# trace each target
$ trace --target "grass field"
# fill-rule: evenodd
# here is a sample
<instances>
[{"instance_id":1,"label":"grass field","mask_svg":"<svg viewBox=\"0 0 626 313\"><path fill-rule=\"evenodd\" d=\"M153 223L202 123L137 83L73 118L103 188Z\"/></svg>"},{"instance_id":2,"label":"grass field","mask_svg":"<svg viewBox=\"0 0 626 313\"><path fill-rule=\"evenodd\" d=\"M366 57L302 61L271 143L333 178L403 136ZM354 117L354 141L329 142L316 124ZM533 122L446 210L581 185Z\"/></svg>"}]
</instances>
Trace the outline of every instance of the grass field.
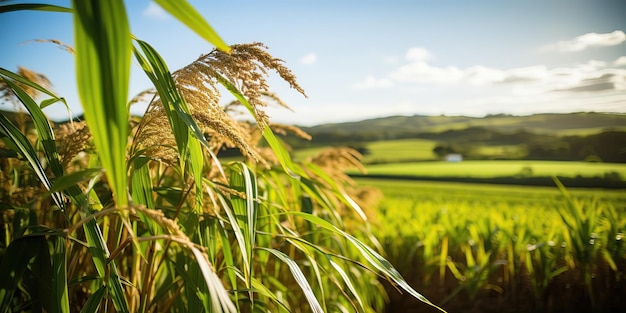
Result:
<instances>
[{"instance_id":1,"label":"grass field","mask_svg":"<svg viewBox=\"0 0 626 313\"><path fill-rule=\"evenodd\" d=\"M419 139L400 139L396 140L375 141L363 144L368 151L363 159L363 163L380 163L425 160L437 160L436 156L432 151L436 145L436 141ZM301 149L294 152L294 158L298 160L307 158L305 157L314 156L326 147Z\"/></svg>"},{"instance_id":2,"label":"grass field","mask_svg":"<svg viewBox=\"0 0 626 313\"><path fill-rule=\"evenodd\" d=\"M375 175L408 176L456 177L470 177L485 178L509 176L549 176L572 177L580 176L585 177L602 177L609 173L618 173L622 178L626 177L626 164L558 161L492 161L477 161L445 162L441 161L379 164L366 165L368 174Z\"/></svg>"}]
</instances>

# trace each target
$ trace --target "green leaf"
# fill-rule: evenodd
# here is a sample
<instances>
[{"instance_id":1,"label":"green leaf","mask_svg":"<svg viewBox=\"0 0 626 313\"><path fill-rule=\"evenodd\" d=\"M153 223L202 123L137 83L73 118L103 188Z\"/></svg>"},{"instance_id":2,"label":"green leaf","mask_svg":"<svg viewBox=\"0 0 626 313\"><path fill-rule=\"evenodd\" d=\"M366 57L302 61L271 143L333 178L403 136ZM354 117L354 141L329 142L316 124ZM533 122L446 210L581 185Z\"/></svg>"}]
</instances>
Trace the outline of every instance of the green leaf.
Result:
<instances>
[{"instance_id":1,"label":"green leaf","mask_svg":"<svg viewBox=\"0 0 626 313\"><path fill-rule=\"evenodd\" d=\"M43 166L38 157L37 153L28 140L12 122L4 115L0 115L0 134L7 136L2 138L4 141L13 144L8 146L12 147L27 160L46 189L51 190L51 183ZM64 208L64 202L60 193L53 193L52 197L56 205L61 208Z\"/></svg>"},{"instance_id":2,"label":"green leaf","mask_svg":"<svg viewBox=\"0 0 626 313\"><path fill-rule=\"evenodd\" d=\"M100 168L91 168L82 170L67 174L57 178L52 185L50 191L55 192L61 191L77 185L77 184L94 178L103 173L103 170Z\"/></svg>"},{"instance_id":3,"label":"green leaf","mask_svg":"<svg viewBox=\"0 0 626 313\"><path fill-rule=\"evenodd\" d=\"M44 11L55 12L72 12L72 9L64 7L54 5L44 4L14 4L10 5L0 6L0 13L11 12L11 11L30 10Z\"/></svg>"},{"instance_id":4,"label":"green leaf","mask_svg":"<svg viewBox=\"0 0 626 313\"><path fill-rule=\"evenodd\" d=\"M352 282L352 281L348 275L339 264L334 261L333 261L331 257L327 255L329 261L331 265L340 275L346 285L352 294L356 299L359 306L358 308L360 313L361 312L366 312L365 309L363 302L361 298L360 294Z\"/></svg>"},{"instance_id":5,"label":"green leaf","mask_svg":"<svg viewBox=\"0 0 626 313\"><path fill-rule=\"evenodd\" d=\"M164 109L167 116L175 138L182 168L187 169L186 164L188 164L190 170L196 186L196 211L199 212L202 204L202 172L204 161L201 145L209 146L204 138L203 134L197 125L191 117L187 106L184 99L179 93L166 64L156 50L147 43L140 40L136 40L143 53L143 56L137 48L133 50L136 58L146 74L150 79L157 90Z\"/></svg>"},{"instance_id":6,"label":"green leaf","mask_svg":"<svg viewBox=\"0 0 626 313\"><path fill-rule=\"evenodd\" d=\"M161 6L165 10L171 14L188 27L210 43L214 45L219 49L226 52L230 52L231 48L225 43L202 16L185 0L155 0L155 2Z\"/></svg>"},{"instance_id":7,"label":"green leaf","mask_svg":"<svg viewBox=\"0 0 626 313\"><path fill-rule=\"evenodd\" d=\"M242 162L237 162L233 164L230 174L230 187L235 190L244 194L245 198L235 195L230 196L234 212L237 218L238 225L243 231L244 240L242 250L246 257L244 259L246 262L245 266L246 272L247 287L251 288L252 268L252 254L253 248L256 244L256 228L258 200L256 180L252 171Z\"/></svg>"},{"instance_id":8,"label":"green leaf","mask_svg":"<svg viewBox=\"0 0 626 313\"><path fill-rule=\"evenodd\" d=\"M11 79L15 81L26 85L38 91L51 97L51 99L44 100L45 105L42 105L41 108L56 102L61 102L69 109L68 105L63 97L59 97L51 91L44 87L28 79L17 74L7 70L3 68L0 68L0 75L4 76Z\"/></svg>"},{"instance_id":9,"label":"green leaf","mask_svg":"<svg viewBox=\"0 0 626 313\"><path fill-rule=\"evenodd\" d=\"M263 131L263 136L277 157L283 168L292 178L307 177L306 173L292 161L288 152L284 146L273 133L269 125L260 125ZM226 79L217 73L215 73L217 81L224 86L239 102L245 106L253 117L259 122L253 107L239 90L231 83Z\"/></svg>"},{"instance_id":10,"label":"green leaf","mask_svg":"<svg viewBox=\"0 0 626 313\"><path fill-rule=\"evenodd\" d=\"M337 197L340 200L347 206L351 208L360 216L362 220L367 221L367 217L364 212L360 207L347 193L343 192L343 188L338 184L336 180L329 175L325 171L315 164L309 163L306 167L313 172L317 176L321 178L328 184L332 187L331 189L336 191Z\"/></svg>"},{"instance_id":11,"label":"green leaf","mask_svg":"<svg viewBox=\"0 0 626 313\"><path fill-rule=\"evenodd\" d=\"M236 268L230 245L230 241L228 237L228 233L223 221L219 220L216 223L219 225L218 230L220 236L220 240L222 245L222 253L224 261L226 264L226 270L229 280L231 284L231 289L236 290L237 288L237 281L236 276L237 266ZM239 296L238 294L235 294L235 300L238 300ZM239 304L236 302L237 306Z\"/></svg>"},{"instance_id":12,"label":"green leaf","mask_svg":"<svg viewBox=\"0 0 626 313\"><path fill-rule=\"evenodd\" d=\"M51 257L53 274L52 281L52 294L55 304L54 310L49 311L51 312L59 312L70 313L67 277L67 255L65 238L57 236L50 238L53 240Z\"/></svg>"},{"instance_id":13,"label":"green leaf","mask_svg":"<svg viewBox=\"0 0 626 313\"><path fill-rule=\"evenodd\" d=\"M266 251L272 254L288 266L294 278L303 291L312 311L318 313L322 313L324 312L317 299L313 291L306 278L298 266L298 264L287 255L280 251L274 249L259 247L260 250Z\"/></svg>"},{"instance_id":14,"label":"green leaf","mask_svg":"<svg viewBox=\"0 0 626 313\"><path fill-rule=\"evenodd\" d=\"M93 313L97 312L98 309L102 300L106 294L107 289L106 286L102 286L91 295L86 302L80 312L81 313Z\"/></svg>"},{"instance_id":15,"label":"green leaf","mask_svg":"<svg viewBox=\"0 0 626 313\"><path fill-rule=\"evenodd\" d=\"M212 306L212 312L235 312L237 311L222 283L220 279L216 274L213 269L199 249L193 246L190 246L191 251L195 258L198 266L199 266L203 277L206 283L208 288Z\"/></svg>"},{"instance_id":16,"label":"green leaf","mask_svg":"<svg viewBox=\"0 0 626 313\"><path fill-rule=\"evenodd\" d=\"M252 286L257 293L262 295L270 299L279 305L278 307L279 311L277 312L286 313L290 312L289 308L283 303L280 300L280 299L261 282L256 279L253 278L252 282Z\"/></svg>"},{"instance_id":17,"label":"green leaf","mask_svg":"<svg viewBox=\"0 0 626 313\"><path fill-rule=\"evenodd\" d=\"M0 312L9 312L9 306L19 282L21 281L23 275L32 259L38 254L41 246L46 244L45 240L43 236L27 236L13 240L6 249L0 268Z\"/></svg>"},{"instance_id":18,"label":"green leaf","mask_svg":"<svg viewBox=\"0 0 626 313\"><path fill-rule=\"evenodd\" d=\"M149 166L149 158L143 157L133 158L132 165L133 163L133 169L131 172L131 194L134 204L144 205L148 208L153 209L155 208L153 193L154 192L150 175Z\"/></svg>"},{"instance_id":19,"label":"green leaf","mask_svg":"<svg viewBox=\"0 0 626 313\"><path fill-rule=\"evenodd\" d=\"M58 236L51 236L49 241L53 241L51 245L45 244L40 245L40 251L31 269L35 274L35 278L37 282L33 296L39 298L41 307L45 312L58 313L70 312L67 281L67 272L66 268L67 260L67 256L65 248L65 238ZM43 238L46 237L39 235Z\"/></svg>"},{"instance_id":20,"label":"green leaf","mask_svg":"<svg viewBox=\"0 0 626 313\"><path fill-rule=\"evenodd\" d=\"M128 205L126 166L126 147L128 135L129 115L127 107L131 51L131 36L123 0L98 1L94 0L74 0L74 30L76 54L76 74L78 90L86 121L94 138L94 143L110 184L117 206L124 206Z\"/></svg>"},{"instance_id":21,"label":"green leaf","mask_svg":"<svg viewBox=\"0 0 626 313\"><path fill-rule=\"evenodd\" d=\"M337 234L345 238L355 247L359 250L361 254L374 268L387 277L395 282L399 286L417 299L438 309L443 312L446 312L432 303L426 298L411 287L404 279L401 275L385 258L356 238L328 222L327 221L316 216L300 212L286 212L281 214L292 215L302 218L320 227Z\"/></svg>"}]
</instances>

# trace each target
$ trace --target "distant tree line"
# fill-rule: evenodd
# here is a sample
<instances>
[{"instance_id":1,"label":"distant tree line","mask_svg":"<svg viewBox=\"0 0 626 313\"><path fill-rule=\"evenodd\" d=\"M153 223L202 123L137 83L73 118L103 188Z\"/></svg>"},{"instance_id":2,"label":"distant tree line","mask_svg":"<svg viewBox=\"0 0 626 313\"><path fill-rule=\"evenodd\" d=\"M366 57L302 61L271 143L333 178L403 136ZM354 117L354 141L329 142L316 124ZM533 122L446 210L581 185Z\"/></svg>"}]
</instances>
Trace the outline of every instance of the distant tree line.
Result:
<instances>
[{"instance_id":1,"label":"distant tree line","mask_svg":"<svg viewBox=\"0 0 626 313\"><path fill-rule=\"evenodd\" d=\"M373 141L416 138L433 140L439 142L432 151L437 155L442 157L450 153L459 153L469 158L477 159L482 157L476 150L481 146L516 145L522 147L524 151L521 155L517 154L509 158L536 160L590 161L605 162L626 163L626 132L620 131L607 131L586 136L559 136L548 134L533 133L523 130L509 132L494 130L483 127L471 127L466 129L448 130L441 132L378 132L374 131L354 133L344 132L327 132L311 133L313 140L309 142L305 142L288 137L284 139L294 148L329 145L345 145L354 147L366 153L365 143Z\"/></svg>"},{"instance_id":2,"label":"distant tree line","mask_svg":"<svg viewBox=\"0 0 626 313\"><path fill-rule=\"evenodd\" d=\"M626 132L618 132L605 132L584 137L580 136L570 136L562 137L552 141L546 142L532 142L528 144L528 159L568 160L579 160L609 162L626 163Z\"/></svg>"}]
</instances>

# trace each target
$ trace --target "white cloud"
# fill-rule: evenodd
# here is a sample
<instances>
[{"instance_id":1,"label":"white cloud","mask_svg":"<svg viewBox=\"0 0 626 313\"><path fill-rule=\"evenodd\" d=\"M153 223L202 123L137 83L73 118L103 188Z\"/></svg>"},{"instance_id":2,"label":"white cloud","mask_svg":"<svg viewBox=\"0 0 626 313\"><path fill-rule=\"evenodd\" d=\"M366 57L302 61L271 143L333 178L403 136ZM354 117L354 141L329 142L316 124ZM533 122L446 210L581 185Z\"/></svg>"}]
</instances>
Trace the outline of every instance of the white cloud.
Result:
<instances>
[{"instance_id":1,"label":"white cloud","mask_svg":"<svg viewBox=\"0 0 626 313\"><path fill-rule=\"evenodd\" d=\"M311 52L312 53L309 53L300 58L299 62L302 64L307 65L311 65L316 63L317 61L317 56L316 54Z\"/></svg>"},{"instance_id":2,"label":"white cloud","mask_svg":"<svg viewBox=\"0 0 626 313\"><path fill-rule=\"evenodd\" d=\"M478 65L470 67L463 71L463 75L466 80L472 84L477 85L484 85L502 81L506 78L506 73L502 70L485 67L485 66Z\"/></svg>"},{"instance_id":3,"label":"white cloud","mask_svg":"<svg viewBox=\"0 0 626 313\"><path fill-rule=\"evenodd\" d=\"M142 15L144 16L162 20L165 20L170 18L169 14L157 4L156 3L151 1L147 7L143 10Z\"/></svg>"},{"instance_id":4,"label":"white cloud","mask_svg":"<svg viewBox=\"0 0 626 313\"><path fill-rule=\"evenodd\" d=\"M413 47L415 48L410 48L407 52L405 56L407 60L414 61L426 61L432 58L431 54L427 49L419 47Z\"/></svg>"},{"instance_id":5,"label":"white cloud","mask_svg":"<svg viewBox=\"0 0 626 313\"><path fill-rule=\"evenodd\" d=\"M542 64L504 69L491 67L479 64L463 68L452 65L438 65L428 60L436 58L424 49L410 49L399 63L387 65L390 69L387 75L369 75L351 86L355 89L377 89L382 93L384 88L393 88L385 105L383 115L410 113L431 114L462 114L476 116L506 112L513 114L526 114L540 112L592 111L623 112L626 98L626 55L612 62L592 60L582 63L559 67L550 67ZM359 114L372 113L370 107L353 107Z\"/></svg>"},{"instance_id":6,"label":"white cloud","mask_svg":"<svg viewBox=\"0 0 626 313\"><path fill-rule=\"evenodd\" d=\"M460 68L453 66L439 66L433 65L423 60L425 58L433 58L425 49L413 49L406 53L408 61L390 72L386 78L376 78L370 75L363 81L354 85L355 88L378 88L399 85L409 88L416 86L423 86L427 88L432 88L434 84L441 85L453 85L457 88L463 86L470 88L497 88L516 95L528 95L548 93L552 91L597 93L623 90L626 83L626 69L612 67L606 62L595 60L569 67L549 68L544 65L538 65L506 69L491 68L481 65L476 65L465 68ZM617 64L626 64L626 57L622 57L613 63Z\"/></svg>"},{"instance_id":7,"label":"white cloud","mask_svg":"<svg viewBox=\"0 0 626 313\"><path fill-rule=\"evenodd\" d=\"M587 33L570 40L560 41L554 44L551 44L544 47L545 50L555 50L561 52L572 52L581 51L591 47L615 46L621 44L626 41L626 35L622 30L617 30L610 33Z\"/></svg>"},{"instance_id":8,"label":"white cloud","mask_svg":"<svg viewBox=\"0 0 626 313\"><path fill-rule=\"evenodd\" d=\"M390 77L395 80L400 82L415 83L447 83L456 82L463 78L464 75L462 70L452 66L446 67L439 67L433 66L423 61L418 61L407 64L401 66L391 73Z\"/></svg>"},{"instance_id":9,"label":"white cloud","mask_svg":"<svg viewBox=\"0 0 626 313\"><path fill-rule=\"evenodd\" d=\"M358 89L372 89L387 88L393 86L393 82L390 79L386 78L382 78L378 79L371 75L368 75L364 80L364 81L357 83L353 85L353 88Z\"/></svg>"},{"instance_id":10,"label":"white cloud","mask_svg":"<svg viewBox=\"0 0 626 313\"><path fill-rule=\"evenodd\" d=\"M616 66L622 66L626 65L626 56L623 56L619 57L619 58L615 60L613 64Z\"/></svg>"}]
</instances>

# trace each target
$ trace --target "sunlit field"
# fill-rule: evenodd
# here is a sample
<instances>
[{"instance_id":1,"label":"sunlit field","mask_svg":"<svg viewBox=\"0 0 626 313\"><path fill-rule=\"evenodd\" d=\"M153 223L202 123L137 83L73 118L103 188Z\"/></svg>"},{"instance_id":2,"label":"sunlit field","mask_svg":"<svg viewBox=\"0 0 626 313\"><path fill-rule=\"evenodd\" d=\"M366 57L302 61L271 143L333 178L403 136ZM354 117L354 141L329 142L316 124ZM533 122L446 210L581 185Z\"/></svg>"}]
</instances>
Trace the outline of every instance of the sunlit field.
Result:
<instances>
[{"instance_id":1,"label":"sunlit field","mask_svg":"<svg viewBox=\"0 0 626 313\"><path fill-rule=\"evenodd\" d=\"M406 161L423 160L436 160L437 156L432 151L437 142L432 140L418 139L397 139L393 140L387 140L364 143L363 147L367 149L367 153L365 153L362 162L365 163L380 163ZM303 159L314 155L325 148L316 147L296 150L294 154L294 158L299 159Z\"/></svg>"},{"instance_id":2,"label":"sunlit field","mask_svg":"<svg viewBox=\"0 0 626 313\"><path fill-rule=\"evenodd\" d=\"M528 187L432 182L402 181L358 178L360 184L378 187L385 195L378 207L378 219L375 233L380 240L389 258L409 281L425 291L427 297L451 312L478 309L484 312L508 312L604 310L614 311L624 307L623 292L626 287L623 274L626 264L626 250L622 243L626 225L626 194L623 190L577 189L560 190L556 187ZM390 312L418 312L414 301L393 295Z\"/></svg>"},{"instance_id":3,"label":"sunlit field","mask_svg":"<svg viewBox=\"0 0 626 313\"><path fill-rule=\"evenodd\" d=\"M373 175L421 176L453 177L479 177L484 178L506 176L551 176L574 177L578 176L587 177L601 177L608 173L617 173L622 177L626 177L626 164L610 163L575 162L547 161L475 161L452 162L421 162L377 164L367 166L367 173Z\"/></svg>"}]
</instances>

